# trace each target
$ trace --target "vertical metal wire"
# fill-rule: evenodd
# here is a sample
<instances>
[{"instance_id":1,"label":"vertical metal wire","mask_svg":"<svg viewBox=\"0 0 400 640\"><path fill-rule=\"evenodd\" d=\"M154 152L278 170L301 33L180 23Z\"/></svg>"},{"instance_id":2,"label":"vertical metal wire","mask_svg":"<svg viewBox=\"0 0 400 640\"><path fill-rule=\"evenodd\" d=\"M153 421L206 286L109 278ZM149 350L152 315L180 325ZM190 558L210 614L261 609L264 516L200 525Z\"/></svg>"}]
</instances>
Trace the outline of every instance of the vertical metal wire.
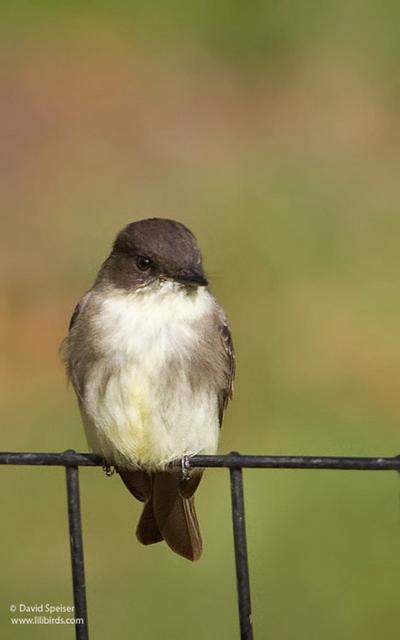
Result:
<instances>
[{"instance_id":1,"label":"vertical metal wire","mask_svg":"<svg viewBox=\"0 0 400 640\"><path fill-rule=\"evenodd\" d=\"M74 617L77 619L83 619L83 624L75 623L76 640L88 640L88 629L85 578L84 569L83 544L80 507L79 478L78 466L66 466L66 473L69 530L73 585L74 607Z\"/></svg>"},{"instance_id":2,"label":"vertical metal wire","mask_svg":"<svg viewBox=\"0 0 400 640\"><path fill-rule=\"evenodd\" d=\"M253 640L253 635L251 616L251 607L249 573L246 536L243 485L242 468L237 468L231 467L230 471L232 514L237 584L240 630L240 634L241 640Z\"/></svg>"}]
</instances>

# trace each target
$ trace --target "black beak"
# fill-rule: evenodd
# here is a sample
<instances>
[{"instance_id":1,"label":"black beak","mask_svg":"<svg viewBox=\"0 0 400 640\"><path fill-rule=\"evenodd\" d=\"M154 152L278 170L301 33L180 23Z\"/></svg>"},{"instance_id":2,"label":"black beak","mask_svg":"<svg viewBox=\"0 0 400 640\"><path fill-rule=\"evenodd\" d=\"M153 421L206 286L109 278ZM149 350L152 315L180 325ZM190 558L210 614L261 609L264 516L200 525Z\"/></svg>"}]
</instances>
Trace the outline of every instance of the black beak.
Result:
<instances>
[{"instance_id":1,"label":"black beak","mask_svg":"<svg viewBox=\"0 0 400 640\"><path fill-rule=\"evenodd\" d=\"M200 271L191 270L191 271L184 272L174 275L174 280L179 283L190 286L208 286L208 281Z\"/></svg>"}]
</instances>

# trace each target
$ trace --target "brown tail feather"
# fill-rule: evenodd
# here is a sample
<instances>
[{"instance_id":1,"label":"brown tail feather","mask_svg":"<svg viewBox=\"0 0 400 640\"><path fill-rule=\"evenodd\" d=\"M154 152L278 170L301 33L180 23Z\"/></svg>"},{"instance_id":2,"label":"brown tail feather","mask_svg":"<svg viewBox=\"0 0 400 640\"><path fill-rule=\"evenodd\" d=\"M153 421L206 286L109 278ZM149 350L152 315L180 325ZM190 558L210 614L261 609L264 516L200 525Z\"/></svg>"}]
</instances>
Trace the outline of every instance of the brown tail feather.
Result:
<instances>
[{"instance_id":1,"label":"brown tail feather","mask_svg":"<svg viewBox=\"0 0 400 640\"><path fill-rule=\"evenodd\" d=\"M202 550L202 541L194 505L194 497L186 498L182 496L179 490L180 480L170 473L166 472L155 473L153 484L153 510L160 532L170 548L180 555L190 560L194 561L200 558Z\"/></svg>"},{"instance_id":2,"label":"brown tail feather","mask_svg":"<svg viewBox=\"0 0 400 640\"><path fill-rule=\"evenodd\" d=\"M161 533L154 515L153 504L153 498L151 497L145 504L137 526L136 533L138 539L143 545L148 545L160 542L164 539Z\"/></svg>"},{"instance_id":3,"label":"brown tail feather","mask_svg":"<svg viewBox=\"0 0 400 640\"><path fill-rule=\"evenodd\" d=\"M151 476L144 471L138 470L119 469L118 472L125 485L133 496L142 502L146 502L151 497L152 491L152 481Z\"/></svg>"},{"instance_id":4,"label":"brown tail feather","mask_svg":"<svg viewBox=\"0 0 400 640\"><path fill-rule=\"evenodd\" d=\"M178 554L192 561L198 560L202 552L202 541L195 509L193 494L201 478L201 471L187 480L182 480L172 473L162 471L151 475L143 471L119 470L119 471L121 478L128 489L138 500L145 502L142 514L139 520L136 533L139 541L143 544L147 545L159 542L164 539L170 548Z\"/></svg>"}]
</instances>

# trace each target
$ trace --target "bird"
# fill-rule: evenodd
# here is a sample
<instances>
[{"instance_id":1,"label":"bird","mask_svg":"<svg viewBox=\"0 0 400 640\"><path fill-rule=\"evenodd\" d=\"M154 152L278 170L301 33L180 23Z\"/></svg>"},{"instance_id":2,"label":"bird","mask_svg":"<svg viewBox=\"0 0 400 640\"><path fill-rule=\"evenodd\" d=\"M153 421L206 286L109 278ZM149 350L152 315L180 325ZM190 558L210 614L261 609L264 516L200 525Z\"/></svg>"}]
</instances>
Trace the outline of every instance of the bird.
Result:
<instances>
[{"instance_id":1,"label":"bird","mask_svg":"<svg viewBox=\"0 0 400 640\"><path fill-rule=\"evenodd\" d=\"M235 372L235 353L226 314L210 291L197 241L192 232L182 223L166 218L150 218L129 223L117 234L110 253L101 266L93 285L82 297L73 311L68 332L61 345L61 352L68 378L76 395L89 448L102 457L105 465L115 469L131 494L144 505L136 530L137 539L146 546L164 541L174 552L191 561L199 560L202 552L202 540L194 502L194 494L202 477L203 469L185 470L182 461L197 454L213 454L217 452L220 430L228 402L232 397Z\"/></svg>"}]
</instances>

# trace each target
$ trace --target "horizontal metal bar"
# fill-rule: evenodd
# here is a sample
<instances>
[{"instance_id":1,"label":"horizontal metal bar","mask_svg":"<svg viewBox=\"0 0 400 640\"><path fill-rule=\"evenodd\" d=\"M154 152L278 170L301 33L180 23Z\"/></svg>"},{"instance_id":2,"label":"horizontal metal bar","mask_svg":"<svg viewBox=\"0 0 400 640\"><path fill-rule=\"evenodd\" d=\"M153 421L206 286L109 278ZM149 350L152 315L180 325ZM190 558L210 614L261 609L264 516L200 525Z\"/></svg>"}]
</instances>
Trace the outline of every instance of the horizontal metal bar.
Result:
<instances>
[{"instance_id":1,"label":"horizontal metal bar","mask_svg":"<svg viewBox=\"0 0 400 640\"><path fill-rule=\"evenodd\" d=\"M257 455L243 455L236 453L231 453L224 455L209 456L203 455L188 457L188 465L190 468L197 467L262 468L289 469L330 469L353 470L395 470L400 471L400 456L392 457L345 457L317 456L279 456Z\"/></svg>"},{"instance_id":2,"label":"horizontal metal bar","mask_svg":"<svg viewBox=\"0 0 400 640\"><path fill-rule=\"evenodd\" d=\"M223 455L201 455L185 457L185 467L190 468L200 467L205 468L215 468L219 467L232 468L310 469L324 469L380 471L395 470L400 472L400 456L388 457L352 457L310 456L244 455L234 452ZM7 465L41 465L82 466L103 466L104 462L100 456L92 453L80 453L68 451L63 453L0 452L0 464Z\"/></svg>"},{"instance_id":3,"label":"horizontal metal bar","mask_svg":"<svg viewBox=\"0 0 400 640\"><path fill-rule=\"evenodd\" d=\"M101 456L90 453L78 453L71 450L61 453L5 452L0 452L0 464L11 465L48 465L55 466L59 465L64 466L101 466L104 464Z\"/></svg>"}]
</instances>

